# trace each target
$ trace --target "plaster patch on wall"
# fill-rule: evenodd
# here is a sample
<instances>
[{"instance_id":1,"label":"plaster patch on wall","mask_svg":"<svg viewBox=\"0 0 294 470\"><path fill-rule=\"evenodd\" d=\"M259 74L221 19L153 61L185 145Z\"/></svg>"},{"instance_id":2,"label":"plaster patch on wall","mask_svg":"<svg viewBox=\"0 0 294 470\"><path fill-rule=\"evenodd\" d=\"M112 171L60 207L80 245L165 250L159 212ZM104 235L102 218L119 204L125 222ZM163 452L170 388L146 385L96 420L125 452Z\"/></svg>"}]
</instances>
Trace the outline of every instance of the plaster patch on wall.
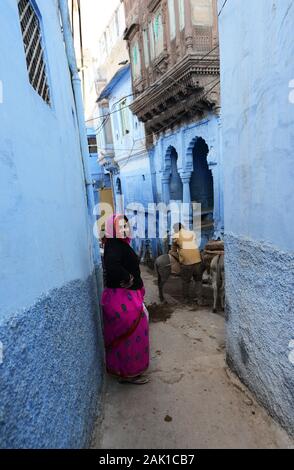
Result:
<instances>
[{"instance_id":1,"label":"plaster patch on wall","mask_svg":"<svg viewBox=\"0 0 294 470\"><path fill-rule=\"evenodd\" d=\"M292 350L289 357L289 342L294 337L293 306L292 302L294 281L294 254L281 252L264 243L257 243L250 240L236 237L232 234L226 234L226 293L229 310L227 314L227 361L229 365L255 394L268 410L290 433L294 435L294 410L293 406L294 388L293 376L294 372L293 364L289 358L294 359Z\"/></svg>"}]
</instances>

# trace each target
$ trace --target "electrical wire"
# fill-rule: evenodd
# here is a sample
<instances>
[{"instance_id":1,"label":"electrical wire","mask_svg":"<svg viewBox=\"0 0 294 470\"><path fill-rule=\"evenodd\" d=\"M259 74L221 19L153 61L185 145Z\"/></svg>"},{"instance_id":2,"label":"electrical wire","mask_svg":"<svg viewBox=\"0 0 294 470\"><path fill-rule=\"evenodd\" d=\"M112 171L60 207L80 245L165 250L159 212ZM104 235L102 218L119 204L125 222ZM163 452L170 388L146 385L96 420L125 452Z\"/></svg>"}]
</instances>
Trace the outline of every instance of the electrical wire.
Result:
<instances>
[{"instance_id":1,"label":"electrical wire","mask_svg":"<svg viewBox=\"0 0 294 470\"><path fill-rule=\"evenodd\" d=\"M103 118L107 116L118 112L122 110L123 109L128 108L131 106L129 105L126 106L121 108L110 112L104 115L98 116L94 118L90 119L84 122L90 122ZM218 43L216 46L194 63L194 65L198 65L200 63L213 52L220 47ZM121 98L120 100L113 104L113 106L120 102L129 97L138 95L142 95L142 92L135 92ZM161 83L156 83L154 84L149 86L143 93L145 93L149 91L149 90L153 88L160 87ZM174 79L173 77L169 77L171 80L183 87L185 87L185 91L187 91L188 87L187 86L180 83L178 79ZM163 74L165 73L157 66L155 67ZM190 87L189 87L190 90L192 88Z\"/></svg>"},{"instance_id":2,"label":"electrical wire","mask_svg":"<svg viewBox=\"0 0 294 470\"><path fill-rule=\"evenodd\" d=\"M94 118L86 120L85 123L94 121L101 118L115 113L118 112L123 109L128 108L131 106L129 105L126 106L119 109L108 113L104 115L98 116ZM116 102L111 106L113 107L120 102L125 100L126 98L131 97L142 94L142 92L135 92L128 95L122 97ZM149 90L152 88L155 88L160 86L161 85L157 83L153 85L151 85L144 91Z\"/></svg>"},{"instance_id":3,"label":"electrical wire","mask_svg":"<svg viewBox=\"0 0 294 470\"><path fill-rule=\"evenodd\" d=\"M144 155L148 153L146 146L142 147L142 149L135 149L138 151L135 153L133 153L134 148L136 140L133 139L133 145L129 154L126 160L120 167L121 168L125 167L128 163L131 157L137 157L141 155L143 156ZM162 128L158 131L150 133L145 135L145 139L147 137L156 135L161 133L168 128L171 128L174 123L178 122L178 118L175 118L174 120ZM201 98L202 101L212 90L218 86L220 82L219 77L216 79L218 80ZM117 149L117 151L122 151L123 149ZM209 83L212 83L216 80L213 81ZM99 149L102 150L106 150L104 149ZM141 140L143 139L139 139L137 140Z\"/></svg>"},{"instance_id":4,"label":"electrical wire","mask_svg":"<svg viewBox=\"0 0 294 470\"><path fill-rule=\"evenodd\" d=\"M107 118L102 122L102 123L99 127L94 129L96 133L100 132L102 129L103 128L106 126L111 114L113 114L113 112L111 112L104 115L102 116ZM206 86L208 86L212 83L213 83L217 80L219 80L219 77L217 77L217 78L208 83ZM117 112L129 107L130 106L127 106L120 108L121 109L114 111ZM116 103L114 103L114 105L118 103L119 101L123 101L121 100L120 100ZM140 138L139 140L141 140Z\"/></svg>"},{"instance_id":5,"label":"electrical wire","mask_svg":"<svg viewBox=\"0 0 294 470\"><path fill-rule=\"evenodd\" d=\"M115 110L115 111L104 114L105 115L98 116L94 118L86 120L85 123L91 122L107 116L119 111L125 108L120 108L119 110ZM135 93L134 93L124 96L121 98L116 102L112 105L112 107L119 103L119 102L123 101L127 98L135 95ZM129 104L128 106L125 107L129 107Z\"/></svg>"},{"instance_id":6,"label":"electrical wire","mask_svg":"<svg viewBox=\"0 0 294 470\"><path fill-rule=\"evenodd\" d=\"M176 118L170 123L165 126L158 131L156 131L148 134L147 133L145 137L147 137L155 135L162 133L165 129L169 128L176 122L178 122L178 118ZM217 78L218 82L205 93L201 98L202 101L215 87L219 85L220 82L219 77Z\"/></svg>"},{"instance_id":7,"label":"electrical wire","mask_svg":"<svg viewBox=\"0 0 294 470\"><path fill-rule=\"evenodd\" d=\"M208 90L208 92L199 99L201 99L203 100L210 92L211 91L220 83L219 77L217 77L217 78L208 83L206 86L209 86L217 81L218 81L212 88L212 89ZM168 125L158 131L145 135L145 138L150 136L155 135L158 133L160 133L166 128L170 126L172 124L168 124ZM103 122L99 128L99 133L102 129L102 127L106 127L104 126L108 123L107 122ZM108 115L107 118L106 117L105 121L108 121L109 117ZM177 118L171 123L178 121L178 118ZM97 132L98 134L98 130L96 129L95 129ZM138 139L137 141L140 140L142 140L143 139ZM121 109L123 109L122 107ZM136 140L134 141L136 142Z\"/></svg>"},{"instance_id":8,"label":"electrical wire","mask_svg":"<svg viewBox=\"0 0 294 470\"><path fill-rule=\"evenodd\" d=\"M218 14L218 18L220 16L227 3L228 0L225 0L223 4L219 13Z\"/></svg>"},{"instance_id":9,"label":"electrical wire","mask_svg":"<svg viewBox=\"0 0 294 470\"><path fill-rule=\"evenodd\" d=\"M99 128L95 129L95 132L98 133L106 126L109 119L112 114L119 112L124 109L130 107L130 105L126 106L118 109L101 116L100 116L85 122L93 121L97 119L101 119L103 117L104 119ZM176 119L169 123L158 131L147 134L144 137L145 139L150 136L154 136L161 133L166 129L171 127L174 123L178 121L178 117ZM218 77L205 86L208 86L218 80L216 84L202 96L201 99L202 101L220 82L219 77ZM219 48L219 44L218 44L204 55L197 61L195 65L200 63L214 51ZM125 99L131 96L134 96L141 93L136 92L125 96L112 105L112 108ZM133 146L127 160L126 164L127 164L131 156L135 156L132 153L135 145ZM152 88L156 86L160 86L160 84L154 84L147 88L145 92ZM145 153L146 147L142 145L142 152ZM179 83L179 80L174 79L170 76L175 83ZM220 12L222 11L227 1L226 0ZM123 149L118 149L118 151L123 151ZM163 73L159 68L158 70ZM138 139L138 141L143 139ZM136 141L134 140L134 144Z\"/></svg>"},{"instance_id":10,"label":"electrical wire","mask_svg":"<svg viewBox=\"0 0 294 470\"><path fill-rule=\"evenodd\" d=\"M106 126L107 122L109 119L108 115L103 121L100 126L101 127L97 128L94 129L97 134Z\"/></svg>"},{"instance_id":11,"label":"electrical wire","mask_svg":"<svg viewBox=\"0 0 294 470\"><path fill-rule=\"evenodd\" d=\"M190 85L185 85L181 83L180 84L180 79L176 79L171 76L167 78L169 78L174 83L175 83L180 86L180 87L185 89L185 91L187 91L193 89L195 89ZM220 47L217 44L216 46L203 56L197 61L193 64L194 66L199 64L201 62L213 52ZM156 66L156 67L160 72L164 74L165 72L162 71L159 67L159 65Z\"/></svg>"}]
</instances>

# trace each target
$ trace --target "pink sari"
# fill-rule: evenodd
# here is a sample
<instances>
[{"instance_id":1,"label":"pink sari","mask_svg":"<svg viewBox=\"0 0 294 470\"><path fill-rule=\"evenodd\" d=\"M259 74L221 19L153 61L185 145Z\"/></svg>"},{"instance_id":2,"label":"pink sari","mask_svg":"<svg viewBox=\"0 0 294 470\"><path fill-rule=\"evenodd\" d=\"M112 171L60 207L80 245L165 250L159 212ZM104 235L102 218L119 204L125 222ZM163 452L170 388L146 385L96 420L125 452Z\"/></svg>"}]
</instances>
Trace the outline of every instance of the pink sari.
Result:
<instances>
[{"instance_id":1,"label":"pink sari","mask_svg":"<svg viewBox=\"0 0 294 470\"><path fill-rule=\"evenodd\" d=\"M102 300L104 323L104 335L106 354L106 364L108 373L117 376L125 378L138 376L144 372L149 366L149 329L148 320L143 310L144 289L136 291L120 288L114 289L106 288L103 293Z\"/></svg>"},{"instance_id":2,"label":"pink sari","mask_svg":"<svg viewBox=\"0 0 294 470\"><path fill-rule=\"evenodd\" d=\"M136 290L132 290L124 288L106 288L103 293L102 297L102 301L104 325L104 336L106 355L106 365L108 373L119 377L126 378L136 377L144 372L149 366L149 323L143 308L145 289ZM121 215L113 215L106 221L106 237L109 238L116 236L116 225ZM130 243L130 238L124 238L125 243Z\"/></svg>"}]
</instances>

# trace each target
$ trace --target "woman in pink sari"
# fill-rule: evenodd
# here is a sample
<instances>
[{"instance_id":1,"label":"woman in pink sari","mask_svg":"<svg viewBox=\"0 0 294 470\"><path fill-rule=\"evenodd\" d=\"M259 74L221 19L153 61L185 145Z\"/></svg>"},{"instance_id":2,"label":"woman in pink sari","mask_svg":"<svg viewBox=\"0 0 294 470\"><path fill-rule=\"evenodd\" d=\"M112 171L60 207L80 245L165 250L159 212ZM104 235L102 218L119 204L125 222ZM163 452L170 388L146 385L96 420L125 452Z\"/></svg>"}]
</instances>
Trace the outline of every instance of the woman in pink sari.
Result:
<instances>
[{"instance_id":1,"label":"woman in pink sari","mask_svg":"<svg viewBox=\"0 0 294 470\"><path fill-rule=\"evenodd\" d=\"M149 327L143 304L145 291L140 271L139 258L130 246L129 227L127 217L120 215L113 215L106 221L106 234L104 254L104 266L106 277L106 287L102 296L102 301L104 324L104 337L106 353L106 364L108 373L117 377L121 383L144 384L148 382L148 378L142 374L149 368Z\"/></svg>"}]
</instances>

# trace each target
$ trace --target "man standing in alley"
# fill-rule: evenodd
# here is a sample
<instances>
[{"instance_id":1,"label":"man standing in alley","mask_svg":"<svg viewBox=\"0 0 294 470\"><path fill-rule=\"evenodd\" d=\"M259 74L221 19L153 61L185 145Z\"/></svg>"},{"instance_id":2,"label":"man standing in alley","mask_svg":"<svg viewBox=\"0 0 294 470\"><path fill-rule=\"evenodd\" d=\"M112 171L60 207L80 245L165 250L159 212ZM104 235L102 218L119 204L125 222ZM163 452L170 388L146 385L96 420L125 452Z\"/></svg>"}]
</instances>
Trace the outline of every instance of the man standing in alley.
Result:
<instances>
[{"instance_id":1,"label":"man standing in alley","mask_svg":"<svg viewBox=\"0 0 294 470\"><path fill-rule=\"evenodd\" d=\"M199 306L203 305L202 294L202 275L203 273L201 255L196 241L196 237L193 231L187 230L185 228L181 223L178 223L173 226L174 232L172 240L172 245L171 254L173 255L177 254L178 256L181 268L181 275L183 290L183 297L185 302L190 303L190 285L192 277L196 284L196 294L197 302Z\"/></svg>"}]
</instances>

